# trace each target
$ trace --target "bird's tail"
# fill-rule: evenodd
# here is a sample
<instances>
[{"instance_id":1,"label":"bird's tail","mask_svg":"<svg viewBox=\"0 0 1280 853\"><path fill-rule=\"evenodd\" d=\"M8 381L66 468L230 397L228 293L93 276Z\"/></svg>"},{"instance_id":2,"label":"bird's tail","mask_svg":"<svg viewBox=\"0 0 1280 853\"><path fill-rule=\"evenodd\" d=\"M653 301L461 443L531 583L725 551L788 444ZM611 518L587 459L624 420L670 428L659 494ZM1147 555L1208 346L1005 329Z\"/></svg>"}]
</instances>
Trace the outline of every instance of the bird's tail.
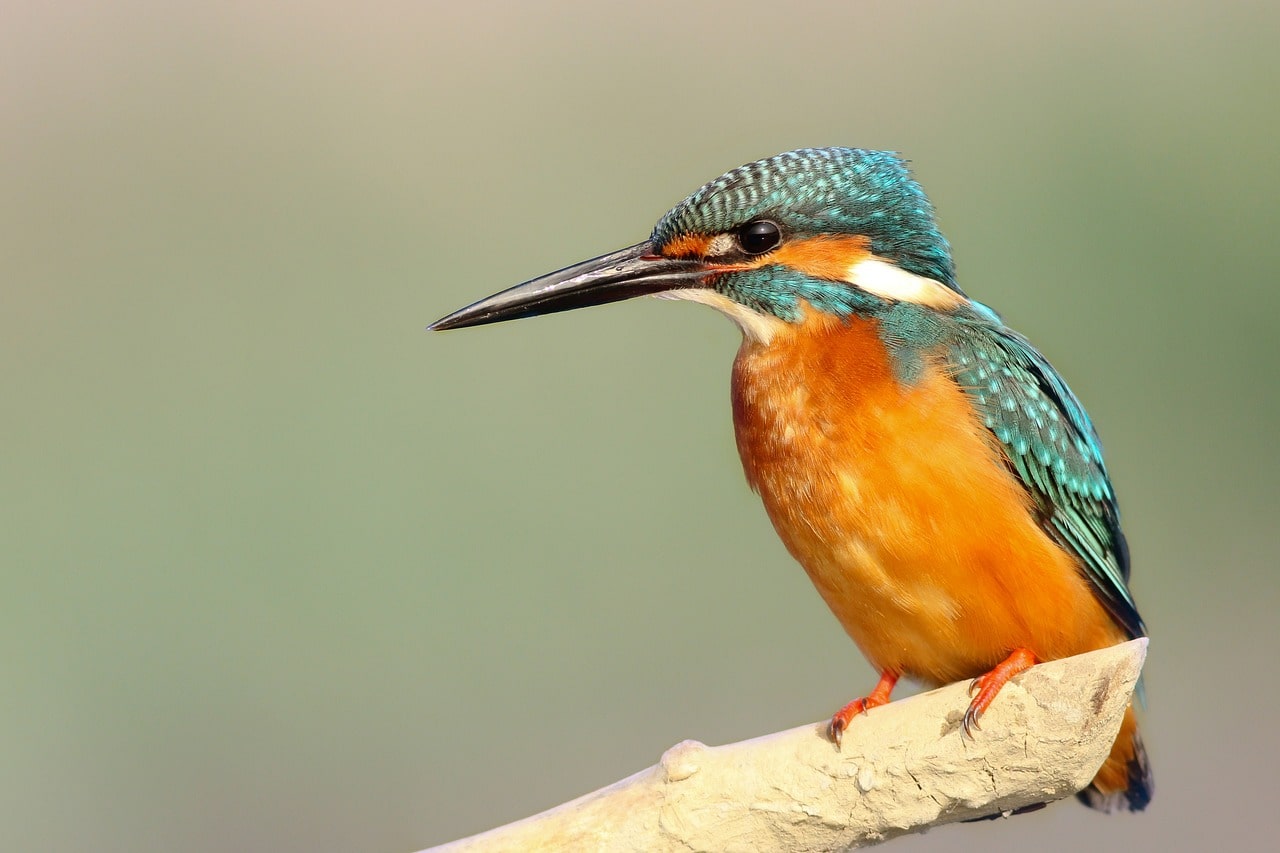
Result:
<instances>
[{"instance_id":1,"label":"bird's tail","mask_svg":"<svg viewBox=\"0 0 1280 853\"><path fill-rule=\"evenodd\" d=\"M1130 705L1126 712L1117 738L1108 757L1104 762L1090 785L1076 796L1089 807L1106 812L1112 812L1123 809L1136 812L1145 809L1152 798L1154 787L1153 778L1146 751L1140 736L1134 708Z\"/></svg>"}]
</instances>

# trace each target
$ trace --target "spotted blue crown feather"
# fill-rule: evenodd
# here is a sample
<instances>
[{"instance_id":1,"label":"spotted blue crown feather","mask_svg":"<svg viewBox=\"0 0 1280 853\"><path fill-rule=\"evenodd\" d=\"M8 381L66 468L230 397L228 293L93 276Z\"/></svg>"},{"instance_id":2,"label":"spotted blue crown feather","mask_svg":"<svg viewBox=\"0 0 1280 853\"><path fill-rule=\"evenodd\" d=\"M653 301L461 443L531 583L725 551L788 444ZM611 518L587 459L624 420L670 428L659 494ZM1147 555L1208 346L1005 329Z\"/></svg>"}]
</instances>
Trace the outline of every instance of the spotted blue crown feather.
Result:
<instances>
[{"instance_id":1,"label":"spotted blue crown feather","mask_svg":"<svg viewBox=\"0 0 1280 853\"><path fill-rule=\"evenodd\" d=\"M660 246L685 233L716 234L761 216L776 220L797 232L857 234L870 238L872 254L894 261L900 268L955 288L955 271L948 243L936 225L933 208L920 185L912 178L905 162L893 152L848 148L812 148L787 152L739 167L704 185L664 216L653 230L652 241Z\"/></svg>"}]
</instances>

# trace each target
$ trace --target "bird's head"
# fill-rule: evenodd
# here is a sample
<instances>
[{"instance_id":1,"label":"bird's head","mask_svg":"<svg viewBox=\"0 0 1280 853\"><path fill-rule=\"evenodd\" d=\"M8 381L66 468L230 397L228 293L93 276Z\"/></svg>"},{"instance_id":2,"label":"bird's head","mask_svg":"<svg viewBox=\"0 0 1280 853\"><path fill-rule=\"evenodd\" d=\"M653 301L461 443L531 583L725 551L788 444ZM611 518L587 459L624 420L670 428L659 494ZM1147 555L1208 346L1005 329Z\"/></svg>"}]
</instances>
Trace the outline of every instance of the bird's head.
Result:
<instances>
[{"instance_id":1,"label":"bird's head","mask_svg":"<svg viewBox=\"0 0 1280 853\"><path fill-rule=\"evenodd\" d=\"M806 308L839 316L873 314L903 303L946 312L969 304L956 283L949 245L936 226L931 204L900 158L892 153L845 148L795 150L739 167L701 187L659 220L648 240L507 289L437 321L430 329L450 329L550 313L651 294L707 302L732 317L749 337L766 341L781 324L801 322Z\"/></svg>"}]
</instances>

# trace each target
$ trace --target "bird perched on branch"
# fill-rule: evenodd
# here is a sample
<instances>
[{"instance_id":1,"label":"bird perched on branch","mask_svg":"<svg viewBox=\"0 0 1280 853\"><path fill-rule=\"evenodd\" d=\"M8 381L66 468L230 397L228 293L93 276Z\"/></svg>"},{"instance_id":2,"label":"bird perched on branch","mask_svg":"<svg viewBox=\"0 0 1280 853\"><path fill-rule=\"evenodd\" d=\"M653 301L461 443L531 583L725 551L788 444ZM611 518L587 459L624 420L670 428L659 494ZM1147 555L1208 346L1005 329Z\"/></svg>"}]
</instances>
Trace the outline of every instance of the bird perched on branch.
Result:
<instances>
[{"instance_id":1,"label":"bird perched on branch","mask_svg":"<svg viewBox=\"0 0 1280 853\"><path fill-rule=\"evenodd\" d=\"M737 444L748 482L759 494L780 537L854 642L882 675L875 689L835 713L829 731L837 745L858 714L885 703L903 675L930 685L974 679L962 730L969 737L1006 681L1035 663L1083 653L1147 634L1128 587L1129 555L1097 435L1083 406L1043 355L988 307L966 296L957 282L949 244L938 229L931 204L900 158L888 152L831 147L791 151L737 168L701 187L659 220L648 240L507 289L437 321L430 329L453 329L595 305L648 294L706 303L732 318L744 335L732 371L732 405ZM1094 808L1142 810L1152 797L1152 776L1131 706L1109 758L1080 798Z\"/></svg>"}]
</instances>

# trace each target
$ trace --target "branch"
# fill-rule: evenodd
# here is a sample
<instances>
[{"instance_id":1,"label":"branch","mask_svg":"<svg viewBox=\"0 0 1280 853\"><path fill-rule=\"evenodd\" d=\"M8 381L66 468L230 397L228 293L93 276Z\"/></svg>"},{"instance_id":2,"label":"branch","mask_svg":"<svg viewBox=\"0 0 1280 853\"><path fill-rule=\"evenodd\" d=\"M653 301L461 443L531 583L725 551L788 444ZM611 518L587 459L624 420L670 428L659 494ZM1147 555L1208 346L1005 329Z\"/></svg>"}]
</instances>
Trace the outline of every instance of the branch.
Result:
<instances>
[{"instance_id":1,"label":"branch","mask_svg":"<svg viewBox=\"0 0 1280 853\"><path fill-rule=\"evenodd\" d=\"M656 765L602 789L529 818L432 850L463 851L597 849L649 851L691 851L737 849L813 851L864 846L947 823L997 814L1069 796L1087 786L1109 751L1145 659L1147 639L1140 639L1097 652L1039 665L1005 685L971 741L961 734L960 721L969 700L966 684L955 684L878 708L853 721L839 753L825 735L825 724L809 725L717 748L686 740L668 750Z\"/></svg>"}]
</instances>

